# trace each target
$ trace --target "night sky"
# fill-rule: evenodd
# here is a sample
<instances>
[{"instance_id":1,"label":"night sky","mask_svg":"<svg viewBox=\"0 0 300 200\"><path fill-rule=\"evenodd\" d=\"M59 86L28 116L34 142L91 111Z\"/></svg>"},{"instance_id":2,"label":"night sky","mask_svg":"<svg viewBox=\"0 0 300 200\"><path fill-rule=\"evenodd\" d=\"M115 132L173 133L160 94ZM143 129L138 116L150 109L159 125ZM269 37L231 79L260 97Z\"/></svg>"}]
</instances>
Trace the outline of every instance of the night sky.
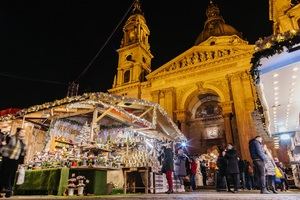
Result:
<instances>
[{"instance_id":1,"label":"night sky","mask_svg":"<svg viewBox=\"0 0 300 200\"><path fill-rule=\"evenodd\" d=\"M67 83L75 81L106 41L131 5L133 0L68 0L19 1L9 0L0 0L0 7L0 54L0 87L1 91L0 102L0 109L11 108L22 108L51 101L65 97L67 92ZM205 13L209 0L160 0L142 0L142 6L151 34L149 40L154 58L152 62L152 71L168 61L192 47L197 37L202 30L206 19ZM260 37L272 35L271 23L268 14L268 0L253 0L249 1L239 0L215 0L226 23L234 27L243 34L244 38L252 44ZM105 92L112 86L113 78L116 72L118 55L116 51L119 47L122 36L123 21L120 26L95 61L79 80L80 86L80 94L87 92Z\"/></svg>"}]
</instances>

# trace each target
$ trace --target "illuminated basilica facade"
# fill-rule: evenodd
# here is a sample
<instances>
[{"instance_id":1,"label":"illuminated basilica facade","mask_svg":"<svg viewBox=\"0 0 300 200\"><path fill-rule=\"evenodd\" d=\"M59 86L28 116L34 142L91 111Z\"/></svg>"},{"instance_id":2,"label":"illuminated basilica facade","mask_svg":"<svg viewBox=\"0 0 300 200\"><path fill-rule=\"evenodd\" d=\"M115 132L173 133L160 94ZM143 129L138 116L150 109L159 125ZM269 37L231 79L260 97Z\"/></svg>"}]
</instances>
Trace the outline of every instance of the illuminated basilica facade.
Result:
<instances>
[{"instance_id":1,"label":"illuminated basilica facade","mask_svg":"<svg viewBox=\"0 0 300 200\"><path fill-rule=\"evenodd\" d=\"M151 61L153 57L150 50L150 44L148 40L150 34L139 1L136 1L131 15L126 22L123 28L124 35L118 52L119 56L117 72L113 85L109 92L115 94L149 100L161 104L169 115L178 125L189 141L189 150L191 154L201 154L216 146L223 146L227 143L234 143L243 158L249 159L248 141L258 134L253 114L256 108L257 95L249 72L251 65L250 61L254 52L255 46L242 39L239 32L231 26L226 24L217 5L210 3L206 11L207 18L203 30L198 37L194 46L153 71L151 69ZM286 18L283 11L288 1L270 0L270 17L274 24L274 31L285 31L292 28L299 29L299 15L291 22L291 17Z\"/></svg>"}]
</instances>

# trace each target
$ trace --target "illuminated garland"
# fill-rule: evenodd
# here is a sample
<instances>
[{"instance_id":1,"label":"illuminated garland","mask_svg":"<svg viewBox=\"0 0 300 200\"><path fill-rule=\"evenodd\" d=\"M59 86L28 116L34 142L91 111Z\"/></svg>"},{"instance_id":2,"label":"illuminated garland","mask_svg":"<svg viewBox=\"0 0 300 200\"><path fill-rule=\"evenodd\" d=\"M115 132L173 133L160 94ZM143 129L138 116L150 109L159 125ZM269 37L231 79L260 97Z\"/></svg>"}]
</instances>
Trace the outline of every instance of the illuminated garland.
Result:
<instances>
[{"instance_id":1,"label":"illuminated garland","mask_svg":"<svg viewBox=\"0 0 300 200\"><path fill-rule=\"evenodd\" d=\"M83 101L87 104L95 105L96 103L100 103L106 108L112 107L117 111L128 116L133 119L133 121L140 123L150 128L155 128L155 124L152 123L145 119L143 119L133 114L128 112L123 108L117 104L122 101L128 103L136 103L145 106L153 107L161 113L167 120L179 135L178 139L184 139L185 137L178 128L177 126L168 115L164 109L158 104L145 100L132 98L99 92L97 93L85 93L80 96L76 96L68 97L39 105L32 106L26 109L19 110L15 115L6 115L0 117L0 122L5 121L12 120L17 118L21 118L26 115L30 113L36 112L41 110L48 109L58 106L74 103L78 103ZM155 114L153 117L155 122L157 120L157 116ZM67 121L70 123L77 123L74 121ZM80 123L76 124L80 126ZM76 105L71 105L76 107Z\"/></svg>"},{"instance_id":2,"label":"illuminated garland","mask_svg":"<svg viewBox=\"0 0 300 200\"><path fill-rule=\"evenodd\" d=\"M291 30L291 31L281 34L273 35L264 39L264 40L260 38L256 43L255 52L251 60L252 66L250 70L251 75L255 83L258 84L260 80L259 75L260 70L258 69L261 64L260 62L262 58L268 58L276 54L278 54L282 53L285 49L289 50L296 46L296 45L300 44L300 31Z\"/></svg>"}]
</instances>

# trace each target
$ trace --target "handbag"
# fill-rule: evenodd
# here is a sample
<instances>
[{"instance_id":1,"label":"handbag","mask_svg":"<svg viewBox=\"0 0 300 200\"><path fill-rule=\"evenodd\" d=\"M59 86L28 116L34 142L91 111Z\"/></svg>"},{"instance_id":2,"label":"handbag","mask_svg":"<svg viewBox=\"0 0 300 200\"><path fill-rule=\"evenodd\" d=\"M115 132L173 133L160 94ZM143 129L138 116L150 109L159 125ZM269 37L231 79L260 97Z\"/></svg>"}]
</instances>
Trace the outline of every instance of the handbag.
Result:
<instances>
[{"instance_id":1,"label":"handbag","mask_svg":"<svg viewBox=\"0 0 300 200\"><path fill-rule=\"evenodd\" d=\"M283 174L282 173L278 167L275 167L275 178L279 178L279 179L283 178Z\"/></svg>"},{"instance_id":2,"label":"handbag","mask_svg":"<svg viewBox=\"0 0 300 200\"><path fill-rule=\"evenodd\" d=\"M16 185L22 185L24 183L25 177L25 167L21 165L18 171L18 177L16 183Z\"/></svg>"}]
</instances>

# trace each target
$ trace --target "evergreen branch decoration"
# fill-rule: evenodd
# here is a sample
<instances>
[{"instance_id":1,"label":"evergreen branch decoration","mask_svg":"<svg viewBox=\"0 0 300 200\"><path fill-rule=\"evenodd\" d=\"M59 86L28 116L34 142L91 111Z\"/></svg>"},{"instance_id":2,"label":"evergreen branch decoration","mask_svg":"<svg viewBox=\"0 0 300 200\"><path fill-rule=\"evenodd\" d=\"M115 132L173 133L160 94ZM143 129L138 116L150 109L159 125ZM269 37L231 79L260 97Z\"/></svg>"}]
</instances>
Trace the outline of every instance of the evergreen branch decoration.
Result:
<instances>
[{"instance_id":1,"label":"evergreen branch decoration","mask_svg":"<svg viewBox=\"0 0 300 200\"><path fill-rule=\"evenodd\" d=\"M281 34L273 35L264 39L264 40L260 38L256 43L255 51L256 51L253 55L251 61L252 66L251 67L250 72L254 82L258 84L260 80L259 73L260 73L259 66L261 66L260 62L262 58L268 58L276 54L278 54L282 53L285 49L290 50L297 45L300 44L300 31L291 30L283 34Z\"/></svg>"}]
</instances>

